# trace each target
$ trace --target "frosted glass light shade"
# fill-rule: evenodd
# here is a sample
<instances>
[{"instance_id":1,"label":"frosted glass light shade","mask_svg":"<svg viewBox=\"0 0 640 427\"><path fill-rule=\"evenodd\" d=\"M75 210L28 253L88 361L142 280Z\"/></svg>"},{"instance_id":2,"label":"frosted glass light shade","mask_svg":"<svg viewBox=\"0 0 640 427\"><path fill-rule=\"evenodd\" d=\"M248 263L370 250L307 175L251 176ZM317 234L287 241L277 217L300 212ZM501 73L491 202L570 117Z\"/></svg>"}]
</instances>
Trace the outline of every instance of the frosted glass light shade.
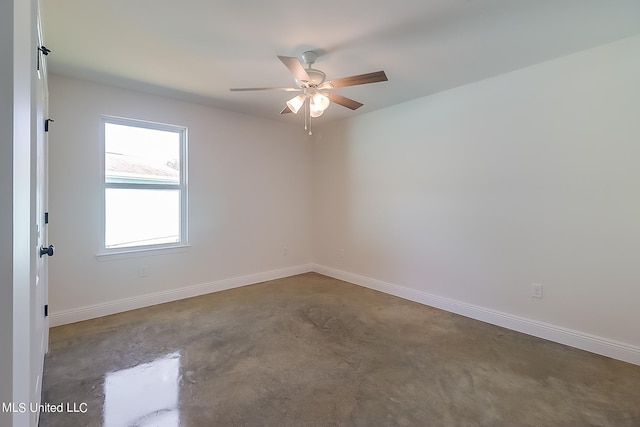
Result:
<instances>
[{"instance_id":1,"label":"frosted glass light shade","mask_svg":"<svg viewBox=\"0 0 640 427\"><path fill-rule=\"evenodd\" d=\"M287 105L291 111L295 114L297 114L297 113L304 103L305 99L305 95L299 95L295 97L286 102Z\"/></svg>"},{"instance_id":2,"label":"frosted glass light shade","mask_svg":"<svg viewBox=\"0 0 640 427\"><path fill-rule=\"evenodd\" d=\"M325 111L317 108L312 104L310 108L310 115L312 118L316 118L322 116L324 112Z\"/></svg>"},{"instance_id":3,"label":"frosted glass light shade","mask_svg":"<svg viewBox=\"0 0 640 427\"><path fill-rule=\"evenodd\" d=\"M312 103L314 107L318 110L324 111L325 110L329 107L330 103L329 97L319 92L314 94L312 98Z\"/></svg>"}]
</instances>

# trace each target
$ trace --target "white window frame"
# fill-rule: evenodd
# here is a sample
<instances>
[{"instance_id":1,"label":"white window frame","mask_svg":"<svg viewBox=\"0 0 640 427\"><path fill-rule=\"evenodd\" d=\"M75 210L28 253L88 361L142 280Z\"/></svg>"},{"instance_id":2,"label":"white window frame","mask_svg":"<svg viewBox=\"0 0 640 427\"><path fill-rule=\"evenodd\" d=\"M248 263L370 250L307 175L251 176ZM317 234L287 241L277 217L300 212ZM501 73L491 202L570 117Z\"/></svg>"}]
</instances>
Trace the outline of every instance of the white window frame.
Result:
<instances>
[{"instance_id":1,"label":"white window frame","mask_svg":"<svg viewBox=\"0 0 640 427\"><path fill-rule=\"evenodd\" d=\"M154 255L154 252L182 252L189 246L188 241L187 164L187 127L173 125L128 118L111 116L101 116L100 126L101 158L100 176L102 189L101 200L101 244L97 259L101 261L138 256ZM180 206L179 210L180 220L179 231L181 240L177 242L113 248L106 248L106 190L111 188L124 189L136 189L179 190L180 200ZM106 154L105 127L107 123L119 125L180 133L180 180L179 184L145 183L109 183L105 181Z\"/></svg>"}]
</instances>

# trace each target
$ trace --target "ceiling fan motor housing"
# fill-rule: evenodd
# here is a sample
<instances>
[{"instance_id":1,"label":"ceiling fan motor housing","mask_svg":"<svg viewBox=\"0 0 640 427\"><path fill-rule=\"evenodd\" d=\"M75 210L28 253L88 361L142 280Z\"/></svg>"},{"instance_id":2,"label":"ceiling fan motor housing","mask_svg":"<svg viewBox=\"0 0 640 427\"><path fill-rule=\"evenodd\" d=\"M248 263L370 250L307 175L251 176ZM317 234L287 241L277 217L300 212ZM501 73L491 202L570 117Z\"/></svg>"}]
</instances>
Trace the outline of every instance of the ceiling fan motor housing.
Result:
<instances>
[{"instance_id":1,"label":"ceiling fan motor housing","mask_svg":"<svg viewBox=\"0 0 640 427\"><path fill-rule=\"evenodd\" d=\"M302 88L309 87L316 87L320 85L325 81L326 75L324 72L311 68L307 68L309 69L305 69L310 79L309 81L301 81L297 79L296 80L297 85Z\"/></svg>"}]
</instances>

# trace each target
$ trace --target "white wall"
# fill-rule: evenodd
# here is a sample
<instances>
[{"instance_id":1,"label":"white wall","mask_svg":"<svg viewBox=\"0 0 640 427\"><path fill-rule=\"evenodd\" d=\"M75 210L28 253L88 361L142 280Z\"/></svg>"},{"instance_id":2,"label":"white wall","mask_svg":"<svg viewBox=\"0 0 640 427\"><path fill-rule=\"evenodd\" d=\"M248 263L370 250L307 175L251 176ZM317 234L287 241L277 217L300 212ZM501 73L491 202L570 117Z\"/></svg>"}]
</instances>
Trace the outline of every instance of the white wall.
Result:
<instances>
[{"instance_id":1,"label":"white wall","mask_svg":"<svg viewBox=\"0 0 640 427\"><path fill-rule=\"evenodd\" d=\"M60 76L50 77L50 116L55 120L49 133L50 163L50 241L56 245L56 253L50 263L50 303L53 325L192 294L268 277L265 273L287 274L310 268L311 256L310 233L310 156L312 147L299 127L188 103ZM191 246L187 252L100 262L94 256L99 252L101 223L100 118L102 114L180 125L188 127L189 238ZM147 266L148 277L139 277L140 266ZM147 296L165 293L161 300ZM235 282L223 281L234 278L245 278ZM287 255L282 254L286 245Z\"/></svg>"},{"instance_id":2,"label":"white wall","mask_svg":"<svg viewBox=\"0 0 640 427\"><path fill-rule=\"evenodd\" d=\"M314 260L320 271L358 280L427 301L431 300L474 313L484 312L490 322L505 314L512 320L530 320L539 327L550 326L553 331L599 340L631 350L635 363L640 363L640 267L640 37L635 37L316 129L314 148ZM544 299L530 298L530 283L544 284Z\"/></svg>"}]
</instances>

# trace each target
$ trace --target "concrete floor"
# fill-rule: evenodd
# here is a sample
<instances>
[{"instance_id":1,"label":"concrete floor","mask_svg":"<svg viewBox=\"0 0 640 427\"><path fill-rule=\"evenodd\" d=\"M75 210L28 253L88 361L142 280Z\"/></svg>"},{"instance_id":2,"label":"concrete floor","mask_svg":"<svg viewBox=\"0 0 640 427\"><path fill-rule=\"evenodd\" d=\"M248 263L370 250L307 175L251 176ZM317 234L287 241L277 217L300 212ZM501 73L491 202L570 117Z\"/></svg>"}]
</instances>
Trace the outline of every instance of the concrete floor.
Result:
<instances>
[{"instance_id":1,"label":"concrete floor","mask_svg":"<svg viewBox=\"0 0 640 427\"><path fill-rule=\"evenodd\" d=\"M489 426L640 426L640 367L563 346L342 282L314 273L310 273L55 328L51 332L50 352L45 362L43 402L68 405L73 412L42 413L40 426L173 426L422 426L426 425Z\"/></svg>"}]
</instances>

